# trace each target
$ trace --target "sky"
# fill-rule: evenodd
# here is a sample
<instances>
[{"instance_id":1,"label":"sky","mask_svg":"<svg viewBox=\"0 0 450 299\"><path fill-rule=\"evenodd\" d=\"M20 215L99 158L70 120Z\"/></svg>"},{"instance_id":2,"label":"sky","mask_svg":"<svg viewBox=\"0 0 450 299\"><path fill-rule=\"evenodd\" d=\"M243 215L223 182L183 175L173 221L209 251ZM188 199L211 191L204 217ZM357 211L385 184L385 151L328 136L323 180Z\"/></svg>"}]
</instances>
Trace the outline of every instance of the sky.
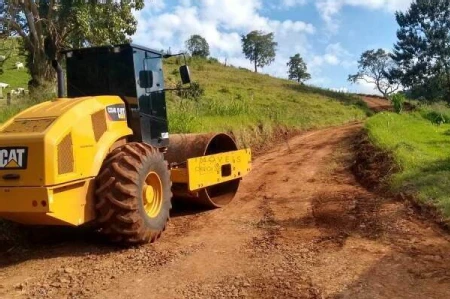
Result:
<instances>
[{"instance_id":1,"label":"sky","mask_svg":"<svg viewBox=\"0 0 450 299\"><path fill-rule=\"evenodd\" d=\"M371 49L383 48L390 51L396 41L396 31L398 27L395 18L395 12L409 8L411 0L145 0L145 8L134 13L138 21L137 31L132 37L134 43L160 50L170 49L172 53L186 51L185 42L192 34L199 34L206 39L210 47L211 56L223 63L226 59L228 64L253 69L251 62L247 60L242 52L241 36L253 30L261 30L265 32L273 32L278 43L275 62L261 69L260 72L287 79L287 63L290 57L298 53L304 58L312 77L306 84L337 90L352 92L377 93L372 85L362 82L354 84L347 81L348 75L357 73L357 62L362 52ZM195 73L191 74L195 81Z\"/></svg>"}]
</instances>

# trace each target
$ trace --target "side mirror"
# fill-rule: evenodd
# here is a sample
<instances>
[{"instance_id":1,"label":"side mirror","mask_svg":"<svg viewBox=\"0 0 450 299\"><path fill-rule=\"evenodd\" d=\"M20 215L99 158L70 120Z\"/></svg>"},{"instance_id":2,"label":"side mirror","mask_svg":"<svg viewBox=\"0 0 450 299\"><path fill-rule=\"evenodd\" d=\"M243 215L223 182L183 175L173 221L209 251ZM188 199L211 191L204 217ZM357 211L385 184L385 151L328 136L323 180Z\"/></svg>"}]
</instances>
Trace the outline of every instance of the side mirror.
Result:
<instances>
[{"instance_id":1,"label":"side mirror","mask_svg":"<svg viewBox=\"0 0 450 299\"><path fill-rule=\"evenodd\" d=\"M181 79L183 84L186 84L191 83L190 74L190 73L189 69L187 65L183 65L179 68Z\"/></svg>"},{"instance_id":2,"label":"side mirror","mask_svg":"<svg viewBox=\"0 0 450 299\"><path fill-rule=\"evenodd\" d=\"M153 86L153 72L149 70L143 70L139 72L139 84L140 88L152 88Z\"/></svg>"}]
</instances>

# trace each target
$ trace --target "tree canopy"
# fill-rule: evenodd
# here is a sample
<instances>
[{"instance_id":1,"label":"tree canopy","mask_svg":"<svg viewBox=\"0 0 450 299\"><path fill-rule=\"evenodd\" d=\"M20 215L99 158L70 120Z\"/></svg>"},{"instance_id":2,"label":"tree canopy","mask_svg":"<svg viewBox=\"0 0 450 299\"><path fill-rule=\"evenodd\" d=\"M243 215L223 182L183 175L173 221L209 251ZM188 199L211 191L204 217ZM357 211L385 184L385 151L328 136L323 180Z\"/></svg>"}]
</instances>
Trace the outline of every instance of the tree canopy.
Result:
<instances>
[{"instance_id":1,"label":"tree canopy","mask_svg":"<svg viewBox=\"0 0 450 299\"><path fill-rule=\"evenodd\" d=\"M392 58L397 63L397 67L392 70L392 76L398 78L405 87L417 90L417 86L423 86L425 91L430 86L434 86L439 82L443 82L442 88L446 91L446 99L450 101L450 0L417 0L412 2L410 7L406 12L396 12L396 19L399 26L397 33L398 40L394 46Z\"/></svg>"},{"instance_id":2,"label":"tree canopy","mask_svg":"<svg viewBox=\"0 0 450 299\"><path fill-rule=\"evenodd\" d=\"M209 45L206 40L206 39L201 36L196 34L197 35L191 35L189 39L186 42L186 46L191 55L194 56L207 58L210 54Z\"/></svg>"},{"instance_id":3,"label":"tree canopy","mask_svg":"<svg viewBox=\"0 0 450 299\"><path fill-rule=\"evenodd\" d=\"M144 5L144 0L124 1L109 1L104 0L100 1L42 0L24 0L20 1L12 0L4 0L4 12L0 16L0 23L3 28L2 36L21 36L24 46L29 54L27 64L34 85L40 85L45 81L54 79L54 72L51 67L50 60L55 59L60 60L58 53L61 49L83 47L91 45L98 45L120 43L129 41L129 37L136 31L137 22L133 14L133 10L141 10Z\"/></svg>"},{"instance_id":4,"label":"tree canopy","mask_svg":"<svg viewBox=\"0 0 450 299\"><path fill-rule=\"evenodd\" d=\"M274 61L276 54L276 46L278 45L274 40L274 33L265 33L261 31L255 31L252 31L246 35L242 35L241 37L243 53L244 53L246 58L253 62L255 71L256 73L258 67L263 67L270 64Z\"/></svg>"},{"instance_id":5,"label":"tree canopy","mask_svg":"<svg viewBox=\"0 0 450 299\"><path fill-rule=\"evenodd\" d=\"M289 79L294 80L295 80L299 83L303 81L311 79L311 75L307 72L307 66L300 54L299 55L298 53L293 56L292 56L287 64L289 68L288 72L289 76Z\"/></svg>"},{"instance_id":6,"label":"tree canopy","mask_svg":"<svg viewBox=\"0 0 450 299\"><path fill-rule=\"evenodd\" d=\"M349 75L348 81L355 83L362 80L368 83L375 84L377 90L386 98L390 95L398 90L400 86L399 83L390 76L389 72L395 65L394 61L386 51L382 49L376 50L368 50L361 54L361 56L358 62L358 72L353 75Z\"/></svg>"}]
</instances>

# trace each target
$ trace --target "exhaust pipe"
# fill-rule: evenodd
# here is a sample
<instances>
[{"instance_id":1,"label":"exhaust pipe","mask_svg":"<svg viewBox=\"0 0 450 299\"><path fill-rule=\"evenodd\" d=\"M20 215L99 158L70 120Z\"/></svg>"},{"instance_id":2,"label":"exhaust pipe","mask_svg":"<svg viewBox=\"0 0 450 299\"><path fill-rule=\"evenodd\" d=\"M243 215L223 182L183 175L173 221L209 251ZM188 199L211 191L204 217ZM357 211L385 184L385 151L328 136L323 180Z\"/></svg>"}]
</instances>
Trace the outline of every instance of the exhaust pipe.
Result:
<instances>
[{"instance_id":1,"label":"exhaust pipe","mask_svg":"<svg viewBox=\"0 0 450 299\"><path fill-rule=\"evenodd\" d=\"M187 159L226 152L238 150L236 143L228 134L222 134L209 133L205 134L174 134L169 137L169 145L168 150L165 155L166 160L170 163L174 163L182 165ZM224 206L232 201L236 194L240 183L240 179L238 179L201 189L195 192L190 191L187 184L172 184L172 191L174 195L174 200L190 204L199 205L208 209L219 208Z\"/></svg>"},{"instance_id":2,"label":"exhaust pipe","mask_svg":"<svg viewBox=\"0 0 450 299\"><path fill-rule=\"evenodd\" d=\"M55 70L57 74L57 84L58 92L57 90L58 98L60 98L64 97L64 76L63 71L61 66L57 60L52 60L52 65Z\"/></svg>"}]
</instances>

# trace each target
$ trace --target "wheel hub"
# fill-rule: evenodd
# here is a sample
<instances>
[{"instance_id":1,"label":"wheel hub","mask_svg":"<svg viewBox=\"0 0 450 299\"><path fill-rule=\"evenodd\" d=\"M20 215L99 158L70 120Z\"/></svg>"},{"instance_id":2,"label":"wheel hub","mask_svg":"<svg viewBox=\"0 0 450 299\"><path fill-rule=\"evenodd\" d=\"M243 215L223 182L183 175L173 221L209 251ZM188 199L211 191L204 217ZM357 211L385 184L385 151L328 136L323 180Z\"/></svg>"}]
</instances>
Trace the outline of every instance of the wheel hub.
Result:
<instances>
[{"instance_id":1,"label":"wheel hub","mask_svg":"<svg viewBox=\"0 0 450 299\"><path fill-rule=\"evenodd\" d=\"M163 200L162 198L163 194L162 189L162 184L158 174L154 172L150 172L147 176L144 182L143 190L142 194L144 207L146 214L151 218L157 217L161 210Z\"/></svg>"}]
</instances>

